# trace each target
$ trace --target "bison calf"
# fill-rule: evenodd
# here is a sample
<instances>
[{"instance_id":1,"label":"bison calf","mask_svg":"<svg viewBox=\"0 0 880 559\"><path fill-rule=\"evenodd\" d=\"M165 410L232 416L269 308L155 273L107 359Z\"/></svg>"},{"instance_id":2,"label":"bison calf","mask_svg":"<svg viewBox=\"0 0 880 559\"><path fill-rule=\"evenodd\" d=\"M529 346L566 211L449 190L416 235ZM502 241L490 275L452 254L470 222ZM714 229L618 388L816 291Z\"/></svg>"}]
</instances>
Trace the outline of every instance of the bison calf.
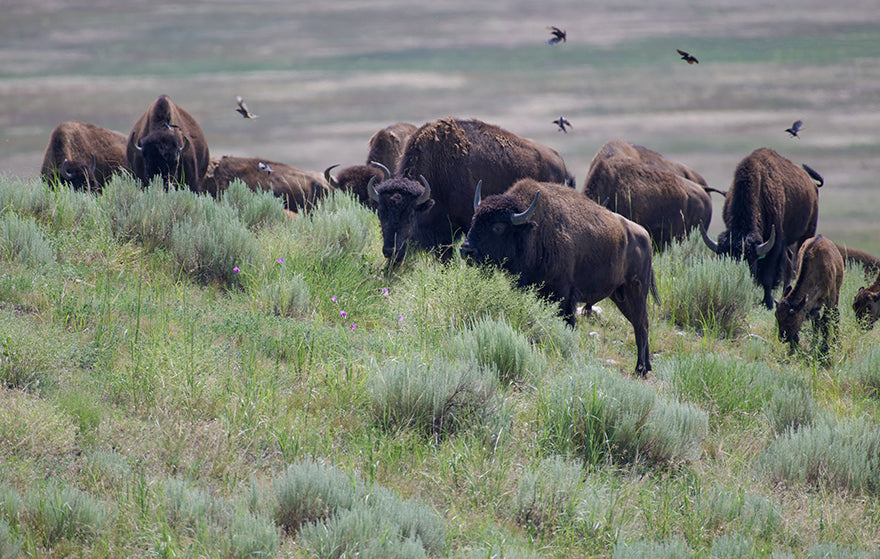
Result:
<instances>
[{"instance_id":1,"label":"bison calf","mask_svg":"<svg viewBox=\"0 0 880 559\"><path fill-rule=\"evenodd\" d=\"M460 249L463 256L501 266L517 277L521 286L538 285L542 294L559 301L561 313L573 328L576 323L576 306L581 301L588 307L609 296L633 327L637 349L636 375L645 376L651 369L648 335L647 295L649 291L657 298L652 269L652 242L644 228L606 209L572 189L557 183L540 183L532 179L521 179L503 194L490 196L481 201L479 183L474 200L475 210L466 239Z\"/></svg>"},{"instance_id":2,"label":"bison calf","mask_svg":"<svg viewBox=\"0 0 880 559\"><path fill-rule=\"evenodd\" d=\"M804 242L798 253L797 260L798 274L794 287L789 286L785 288L783 298L776 304L776 316L780 340L789 343L792 353L799 342L799 332L804 320L810 317L815 334L820 334L822 339L819 343L819 355L826 356L832 339L836 334L839 320L838 305L839 294L844 274L844 262L835 244L822 236L818 235Z\"/></svg>"},{"instance_id":3,"label":"bison calf","mask_svg":"<svg viewBox=\"0 0 880 559\"><path fill-rule=\"evenodd\" d=\"M880 316L880 274L879 274L873 285L860 288L853 302L853 310L861 326L865 329L871 329Z\"/></svg>"}]
</instances>

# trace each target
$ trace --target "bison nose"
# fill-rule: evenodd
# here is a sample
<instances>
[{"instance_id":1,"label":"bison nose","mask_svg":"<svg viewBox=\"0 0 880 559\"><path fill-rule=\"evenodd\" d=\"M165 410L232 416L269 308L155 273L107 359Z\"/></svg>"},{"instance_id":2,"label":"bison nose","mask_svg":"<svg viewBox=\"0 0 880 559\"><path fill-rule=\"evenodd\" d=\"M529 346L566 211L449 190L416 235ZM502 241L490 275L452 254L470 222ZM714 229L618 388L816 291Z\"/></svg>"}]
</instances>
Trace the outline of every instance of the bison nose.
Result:
<instances>
[{"instance_id":1,"label":"bison nose","mask_svg":"<svg viewBox=\"0 0 880 559\"><path fill-rule=\"evenodd\" d=\"M476 251L466 242L460 246L460 253L462 257L467 257L473 255Z\"/></svg>"}]
</instances>

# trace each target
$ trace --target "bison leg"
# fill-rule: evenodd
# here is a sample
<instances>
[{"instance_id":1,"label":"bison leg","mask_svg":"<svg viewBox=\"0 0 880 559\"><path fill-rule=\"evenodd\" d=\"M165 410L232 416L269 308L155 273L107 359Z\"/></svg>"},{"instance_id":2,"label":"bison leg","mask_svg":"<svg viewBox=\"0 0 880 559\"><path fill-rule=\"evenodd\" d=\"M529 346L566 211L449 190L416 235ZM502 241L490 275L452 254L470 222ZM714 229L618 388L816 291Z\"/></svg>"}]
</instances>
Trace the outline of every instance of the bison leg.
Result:
<instances>
[{"instance_id":1,"label":"bison leg","mask_svg":"<svg viewBox=\"0 0 880 559\"><path fill-rule=\"evenodd\" d=\"M649 340L648 342L649 324L647 310L647 290L644 283L638 279L634 279L618 288L610 295L612 300L627 320L632 323L637 350L637 362L635 372L637 376L645 377L652 369L650 361Z\"/></svg>"}]
</instances>

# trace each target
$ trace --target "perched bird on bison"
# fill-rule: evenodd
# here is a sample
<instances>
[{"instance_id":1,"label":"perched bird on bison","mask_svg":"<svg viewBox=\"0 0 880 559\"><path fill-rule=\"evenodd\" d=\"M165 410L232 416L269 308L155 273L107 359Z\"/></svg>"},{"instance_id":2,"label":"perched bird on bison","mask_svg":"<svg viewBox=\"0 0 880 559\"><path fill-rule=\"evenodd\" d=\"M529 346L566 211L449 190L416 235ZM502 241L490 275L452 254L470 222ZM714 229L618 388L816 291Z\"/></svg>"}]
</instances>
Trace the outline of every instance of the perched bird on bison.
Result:
<instances>
[{"instance_id":1,"label":"perched bird on bison","mask_svg":"<svg viewBox=\"0 0 880 559\"><path fill-rule=\"evenodd\" d=\"M784 130L792 137L799 137L798 133L802 127L804 121L800 120L796 120L792 125L792 126Z\"/></svg>"},{"instance_id":2,"label":"perched bird on bison","mask_svg":"<svg viewBox=\"0 0 880 559\"><path fill-rule=\"evenodd\" d=\"M636 374L644 377L651 368L648 334L647 296L650 291L659 305L652 268L651 240L643 227L607 210L572 189L557 183L541 183L531 179L522 179L503 193L482 199L478 188L474 198L475 211L465 240L460 249L462 255L476 262L500 266L517 277L521 286L538 286L542 294L559 302L561 314L570 326L575 327L577 303L584 302L587 308L606 298L611 299L633 327L637 351Z\"/></svg>"},{"instance_id":3,"label":"perched bird on bison","mask_svg":"<svg viewBox=\"0 0 880 559\"><path fill-rule=\"evenodd\" d=\"M566 126L571 127L571 123L565 117L561 116L558 119L553 121L558 127L559 131L567 133Z\"/></svg>"},{"instance_id":4,"label":"perched bird on bison","mask_svg":"<svg viewBox=\"0 0 880 559\"><path fill-rule=\"evenodd\" d=\"M689 64L697 64L699 63L698 59L687 52L680 49L676 49L682 60L686 61Z\"/></svg>"},{"instance_id":5,"label":"perched bird on bison","mask_svg":"<svg viewBox=\"0 0 880 559\"><path fill-rule=\"evenodd\" d=\"M166 184L186 185L193 191L202 192L202 181L210 160L208 145L201 127L190 114L178 106L167 95L162 95L153 102L135 124L128 137L127 146L127 161L134 175L146 186L154 176L161 176Z\"/></svg>"},{"instance_id":6,"label":"perched bird on bison","mask_svg":"<svg viewBox=\"0 0 880 559\"><path fill-rule=\"evenodd\" d=\"M561 42L566 42L566 31L554 26L548 26L547 29L551 31L552 37L546 42L552 46Z\"/></svg>"},{"instance_id":7,"label":"perched bird on bison","mask_svg":"<svg viewBox=\"0 0 880 559\"><path fill-rule=\"evenodd\" d=\"M127 139L124 134L81 121L74 120L61 123L53 129L44 156L41 172L42 178L48 183L58 182L69 184L75 189L100 192L114 173L127 171L126 146Z\"/></svg>"},{"instance_id":8,"label":"perched bird on bison","mask_svg":"<svg viewBox=\"0 0 880 559\"><path fill-rule=\"evenodd\" d=\"M789 284L792 271L791 254L796 253L804 242L815 235L818 217L818 188L805 171L770 148L759 148L744 158L736 167L733 182L727 193L723 208L723 217L726 229L719 235L717 244L708 237L705 228L701 228L703 238L708 247L718 254L746 260L754 279L764 290L763 304L769 309L774 309L772 290L781 283L784 287Z\"/></svg>"},{"instance_id":9,"label":"perched bird on bison","mask_svg":"<svg viewBox=\"0 0 880 559\"><path fill-rule=\"evenodd\" d=\"M248 108L246 104L241 96L237 96L236 101L238 106L235 110L244 118L249 119L254 119L259 118L259 116L251 113Z\"/></svg>"},{"instance_id":10,"label":"perched bird on bison","mask_svg":"<svg viewBox=\"0 0 880 559\"><path fill-rule=\"evenodd\" d=\"M818 343L818 354L825 360L832 343L837 334L839 321L838 301L844 274L844 261L835 244L825 237L819 235L806 240L799 249L797 257L798 276L793 287L788 286L784 289L783 297L777 304L775 312L780 340L789 343L792 354L799 343L799 332L805 319L810 318L814 333L822 337Z\"/></svg>"},{"instance_id":11,"label":"perched bird on bison","mask_svg":"<svg viewBox=\"0 0 880 559\"><path fill-rule=\"evenodd\" d=\"M407 143L412 134L417 130L416 126L409 123L401 122L382 128L372 136L369 142L369 150L365 165L352 166L341 169L334 178L329 172L338 165L327 167L324 173L325 180L334 188L354 193L360 202L369 208L376 209L376 204L370 197L367 191L367 184L373 176L378 182L396 173L400 159Z\"/></svg>"},{"instance_id":12,"label":"perched bird on bison","mask_svg":"<svg viewBox=\"0 0 880 559\"><path fill-rule=\"evenodd\" d=\"M271 192L277 197L282 199L285 209L295 212L311 209L319 199L331 190L319 172L302 170L282 163L251 157L238 157L225 155L219 159L212 160L204 180L205 191L216 197L226 190L232 181L238 179L245 183L251 190Z\"/></svg>"},{"instance_id":13,"label":"perched bird on bison","mask_svg":"<svg viewBox=\"0 0 880 559\"><path fill-rule=\"evenodd\" d=\"M380 182L374 177L368 183L368 193L375 202L383 236L383 254L395 263L403 259L409 242L426 249L442 249L442 256L447 256L453 240L466 230L473 214L473 199L477 182L481 180L483 192L490 194L502 193L521 177L570 185L574 179L568 173L563 160L556 150L534 141L520 137L497 126L480 121L446 118L425 124L414 133L407 144L397 174Z\"/></svg>"}]
</instances>

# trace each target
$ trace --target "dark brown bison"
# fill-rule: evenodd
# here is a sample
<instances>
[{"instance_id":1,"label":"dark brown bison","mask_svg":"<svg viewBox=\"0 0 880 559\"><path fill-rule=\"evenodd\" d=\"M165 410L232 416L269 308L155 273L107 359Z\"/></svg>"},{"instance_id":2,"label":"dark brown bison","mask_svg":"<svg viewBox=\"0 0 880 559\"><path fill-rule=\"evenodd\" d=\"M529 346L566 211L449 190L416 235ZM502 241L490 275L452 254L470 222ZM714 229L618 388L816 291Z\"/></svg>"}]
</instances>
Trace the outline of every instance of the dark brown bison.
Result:
<instances>
[{"instance_id":1,"label":"dark brown bison","mask_svg":"<svg viewBox=\"0 0 880 559\"><path fill-rule=\"evenodd\" d=\"M856 317L860 325L865 329L871 329L880 316L880 273L872 285L860 288L853 302L853 309Z\"/></svg>"},{"instance_id":2,"label":"dark brown bison","mask_svg":"<svg viewBox=\"0 0 880 559\"><path fill-rule=\"evenodd\" d=\"M835 244L823 236L819 235L805 241L798 250L797 261L798 276L793 287L788 285L784 290L783 297L776 305L776 318L780 340L789 343L792 353L799 342L799 332L805 319L810 318L815 333L822 336L817 349L820 355L826 356L831 342L836 334L839 322L838 301L844 274L844 261Z\"/></svg>"},{"instance_id":3,"label":"dark brown bison","mask_svg":"<svg viewBox=\"0 0 880 559\"><path fill-rule=\"evenodd\" d=\"M864 251L836 244L837 248L841 254L846 263L859 265L863 266L866 274L871 274L880 273L880 259Z\"/></svg>"},{"instance_id":4,"label":"dark brown bison","mask_svg":"<svg viewBox=\"0 0 880 559\"><path fill-rule=\"evenodd\" d=\"M384 167L389 175L396 173L400 159L408 140L417 129L415 125L409 123L401 122L386 127L375 133L369 142L370 149L365 164L347 167L340 170L334 178L329 172L338 165L330 166L324 173L325 180L334 188L354 193L361 203L376 210L376 204L369 196L366 185L373 176L380 181L384 179L386 175L376 163Z\"/></svg>"},{"instance_id":5,"label":"dark brown bison","mask_svg":"<svg viewBox=\"0 0 880 559\"><path fill-rule=\"evenodd\" d=\"M605 143L594 155L588 174L592 172L593 168L599 161L615 157L628 157L658 167L702 186L708 187L706 180L698 173L684 164L666 158L658 152L643 146L630 143L620 139L616 139Z\"/></svg>"},{"instance_id":6,"label":"dark brown bison","mask_svg":"<svg viewBox=\"0 0 880 559\"><path fill-rule=\"evenodd\" d=\"M817 186L805 171L770 148L761 148L752 152L737 165L732 184L725 198L723 217L726 229L720 235L717 243L711 240L702 227L703 239L714 252L747 261L756 283L764 288L763 302L768 309L773 309L772 291L778 284L788 285L792 274L791 257L807 239L815 235L818 216L818 199Z\"/></svg>"},{"instance_id":7,"label":"dark brown bison","mask_svg":"<svg viewBox=\"0 0 880 559\"><path fill-rule=\"evenodd\" d=\"M517 182L503 194L490 196L480 202L479 189L473 203L476 207L466 239L460 250L463 256L503 267L518 278L520 285L537 285L543 294L559 302L561 314L573 328L576 323L576 306L581 301L588 307L609 296L633 327L637 349L636 374L643 376L651 369L648 335L647 295L649 291L657 298L652 267L652 249L650 237L643 227L599 205L568 187L555 183L540 183L531 179L524 179Z\"/></svg>"},{"instance_id":8,"label":"dark brown bison","mask_svg":"<svg viewBox=\"0 0 880 559\"><path fill-rule=\"evenodd\" d=\"M410 138L396 174L375 186L376 178L368 182L368 194L378 205L378 213L383 235L383 253L395 262L405 257L406 244L410 241L426 249L448 247L457 236L468 228L473 212L473 200L477 182L481 180L483 193L499 195L521 178L532 178L543 181L572 184L573 179L567 172L563 160L555 150L537 142L522 138L498 127L481 121L446 118L422 125Z\"/></svg>"},{"instance_id":9,"label":"dark brown bison","mask_svg":"<svg viewBox=\"0 0 880 559\"><path fill-rule=\"evenodd\" d=\"M708 228L712 213L712 203L705 187L654 164L649 164L640 159L624 156L594 158L588 175L581 190L589 198L641 225L647 230L656 246L661 249L674 240L683 240L689 231L700 226Z\"/></svg>"},{"instance_id":10,"label":"dark brown bison","mask_svg":"<svg viewBox=\"0 0 880 559\"><path fill-rule=\"evenodd\" d=\"M106 129L96 125L76 120L62 122L52 132L45 153L41 171L42 178L48 182L56 181L72 185L73 189L92 191L101 191L113 174L127 169L126 152L126 136L122 133Z\"/></svg>"},{"instance_id":11,"label":"dark brown bison","mask_svg":"<svg viewBox=\"0 0 880 559\"><path fill-rule=\"evenodd\" d=\"M160 176L169 184L187 185L191 190L202 192L202 181L210 160L208 145L201 127L190 114L173 103L169 97L162 95L151 105L135 124L128 137L127 146L127 158L129 166L133 173L146 186L153 177Z\"/></svg>"},{"instance_id":12,"label":"dark brown bison","mask_svg":"<svg viewBox=\"0 0 880 559\"><path fill-rule=\"evenodd\" d=\"M320 172L314 171L306 171L281 163L253 157L238 157L225 155L218 159L212 159L202 183L205 191L216 197L226 190L233 180L239 179L254 191L270 191L283 200L285 209L297 212L310 209L318 199L322 197L330 190Z\"/></svg>"}]
</instances>

